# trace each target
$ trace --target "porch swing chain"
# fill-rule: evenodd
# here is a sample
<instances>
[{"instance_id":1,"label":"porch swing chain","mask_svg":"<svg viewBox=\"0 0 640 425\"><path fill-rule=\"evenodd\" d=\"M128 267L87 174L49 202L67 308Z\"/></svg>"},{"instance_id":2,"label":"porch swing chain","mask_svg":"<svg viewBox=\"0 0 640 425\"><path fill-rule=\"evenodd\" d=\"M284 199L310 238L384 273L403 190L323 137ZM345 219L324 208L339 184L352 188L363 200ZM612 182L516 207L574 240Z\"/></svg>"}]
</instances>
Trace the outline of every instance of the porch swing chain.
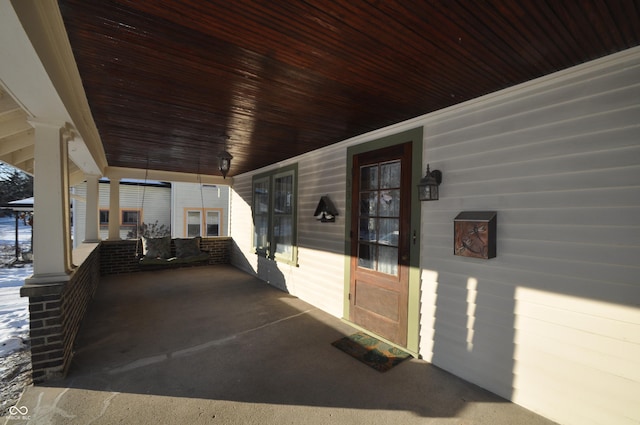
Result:
<instances>
[{"instance_id":1,"label":"porch swing chain","mask_svg":"<svg viewBox=\"0 0 640 425\"><path fill-rule=\"evenodd\" d=\"M137 215L136 241L135 258L139 258L140 254L139 247L141 239L140 228L141 230L141 215L144 209L144 205L146 190L148 176L149 166L149 158L147 158L147 165L145 171L145 176L142 194L142 201L140 204L140 210ZM138 193L139 195L139 190Z\"/></svg>"},{"instance_id":2,"label":"porch swing chain","mask_svg":"<svg viewBox=\"0 0 640 425\"><path fill-rule=\"evenodd\" d=\"M202 217L205 226L206 228L206 219L204 203L203 190L203 186L201 178L200 169L200 161L198 161L198 172L197 177L198 175L198 181L200 188L201 205ZM201 231L201 237L202 235L202 229Z\"/></svg>"},{"instance_id":3,"label":"porch swing chain","mask_svg":"<svg viewBox=\"0 0 640 425\"><path fill-rule=\"evenodd\" d=\"M141 228L141 215L144 208L144 203L145 199L147 182L148 181L149 161L147 157L147 166L145 170L145 176L142 194L142 200L140 204L140 210L137 217L137 235L135 253L135 257L138 258L140 257L140 244L141 238L139 232ZM200 170L200 163L198 163L198 172L197 176L200 188L201 208L204 219L205 216L204 200L203 191L203 187L201 179ZM205 224L206 227L206 221Z\"/></svg>"}]
</instances>

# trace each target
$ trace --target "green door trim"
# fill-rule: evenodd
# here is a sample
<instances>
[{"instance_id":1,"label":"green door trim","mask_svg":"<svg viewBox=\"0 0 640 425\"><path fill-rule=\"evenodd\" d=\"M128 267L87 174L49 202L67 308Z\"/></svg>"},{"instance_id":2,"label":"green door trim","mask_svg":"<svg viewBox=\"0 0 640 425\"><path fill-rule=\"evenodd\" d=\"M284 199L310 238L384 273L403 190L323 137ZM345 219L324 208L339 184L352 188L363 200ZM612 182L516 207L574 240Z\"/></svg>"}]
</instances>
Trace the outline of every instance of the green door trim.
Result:
<instances>
[{"instance_id":1,"label":"green door trim","mask_svg":"<svg viewBox=\"0 0 640 425\"><path fill-rule=\"evenodd\" d=\"M416 242L411 244L409 280L408 330L407 335L407 350L417 356L419 350L420 310L420 243L421 205L419 200L417 186L422 176L423 132L423 126L353 146L347 148L346 187L345 238L344 255L344 292L343 319L348 321L350 305L348 297L350 289L350 273L351 241L350 234L351 224L352 186L353 172L352 167L354 155L408 142L412 142L411 222L411 235L416 234Z\"/></svg>"}]
</instances>

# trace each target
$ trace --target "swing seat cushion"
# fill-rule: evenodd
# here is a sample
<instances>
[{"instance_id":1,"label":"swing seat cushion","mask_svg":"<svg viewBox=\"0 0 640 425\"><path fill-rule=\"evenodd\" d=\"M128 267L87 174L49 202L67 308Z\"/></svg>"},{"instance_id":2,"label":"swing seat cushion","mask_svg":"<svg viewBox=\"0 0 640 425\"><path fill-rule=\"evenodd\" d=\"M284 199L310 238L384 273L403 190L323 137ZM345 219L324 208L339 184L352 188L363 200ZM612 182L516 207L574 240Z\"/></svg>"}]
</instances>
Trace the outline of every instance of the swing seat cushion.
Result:
<instances>
[{"instance_id":1,"label":"swing seat cushion","mask_svg":"<svg viewBox=\"0 0 640 425\"><path fill-rule=\"evenodd\" d=\"M171 257L171 236L165 236L167 237L155 238L142 237L143 248L144 252L144 256L148 258L152 258L167 259Z\"/></svg>"},{"instance_id":2,"label":"swing seat cushion","mask_svg":"<svg viewBox=\"0 0 640 425\"><path fill-rule=\"evenodd\" d=\"M194 238L178 238L174 239L174 241L176 252L176 258L183 258L196 257L201 255L202 253L200 249L200 237Z\"/></svg>"},{"instance_id":3,"label":"swing seat cushion","mask_svg":"<svg viewBox=\"0 0 640 425\"><path fill-rule=\"evenodd\" d=\"M197 263L207 263L209 259L209 253L200 250L200 244L201 238L195 238L173 239L169 236L160 238L150 238L142 237L144 252L144 256L140 259L139 264L145 266L166 266ZM175 256L172 256L172 242L175 249Z\"/></svg>"}]
</instances>

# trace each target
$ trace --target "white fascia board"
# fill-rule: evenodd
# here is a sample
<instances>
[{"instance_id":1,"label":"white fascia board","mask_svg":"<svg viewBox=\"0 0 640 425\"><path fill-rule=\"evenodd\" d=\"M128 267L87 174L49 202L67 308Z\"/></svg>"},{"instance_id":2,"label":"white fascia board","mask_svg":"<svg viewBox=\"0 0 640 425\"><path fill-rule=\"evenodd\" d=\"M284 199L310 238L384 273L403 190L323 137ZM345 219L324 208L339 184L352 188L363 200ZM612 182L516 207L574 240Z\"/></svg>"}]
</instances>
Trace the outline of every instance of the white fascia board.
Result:
<instances>
[{"instance_id":1,"label":"white fascia board","mask_svg":"<svg viewBox=\"0 0 640 425\"><path fill-rule=\"evenodd\" d=\"M197 183L233 186L233 177L224 178L220 176L189 174L191 173L174 172L158 170L150 170L119 167L106 167L104 176L110 179L115 179L119 180L126 179L131 179L161 181L176 182Z\"/></svg>"}]
</instances>

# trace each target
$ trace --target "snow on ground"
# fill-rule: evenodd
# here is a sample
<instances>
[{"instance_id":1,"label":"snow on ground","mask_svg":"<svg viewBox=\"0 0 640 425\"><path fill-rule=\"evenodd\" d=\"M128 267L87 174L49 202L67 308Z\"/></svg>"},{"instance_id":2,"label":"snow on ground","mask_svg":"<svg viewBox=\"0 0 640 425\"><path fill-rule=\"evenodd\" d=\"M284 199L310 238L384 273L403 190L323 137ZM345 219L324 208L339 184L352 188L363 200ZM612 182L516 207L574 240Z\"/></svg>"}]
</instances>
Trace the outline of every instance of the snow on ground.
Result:
<instances>
[{"instance_id":1,"label":"snow on ground","mask_svg":"<svg viewBox=\"0 0 640 425\"><path fill-rule=\"evenodd\" d=\"M24 279L30 276L33 271L32 266L29 264L22 267L0 267L0 418L6 415L6 410L15 404L24 389L31 381L30 373L31 369L29 348L28 346L29 328L28 298L20 298L20 288L24 283ZM0 250L4 254L10 255L10 259L15 256L15 218L0 217ZM23 250L28 249L30 244L31 230L30 226L24 226L20 221L19 232L19 244Z\"/></svg>"},{"instance_id":2,"label":"snow on ground","mask_svg":"<svg viewBox=\"0 0 640 425\"><path fill-rule=\"evenodd\" d=\"M29 327L28 298L20 298L20 289L24 282L24 279L28 277L32 274L32 265L26 265L21 268L0 268L0 358L4 358L7 355L20 349L24 346L23 341L28 338Z\"/></svg>"},{"instance_id":3,"label":"snow on ground","mask_svg":"<svg viewBox=\"0 0 640 425\"><path fill-rule=\"evenodd\" d=\"M15 243L15 217L0 217L0 246L7 246L14 249ZM31 227L24 224L22 220L19 220L18 233L19 244L27 243L29 245L31 237Z\"/></svg>"}]
</instances>

